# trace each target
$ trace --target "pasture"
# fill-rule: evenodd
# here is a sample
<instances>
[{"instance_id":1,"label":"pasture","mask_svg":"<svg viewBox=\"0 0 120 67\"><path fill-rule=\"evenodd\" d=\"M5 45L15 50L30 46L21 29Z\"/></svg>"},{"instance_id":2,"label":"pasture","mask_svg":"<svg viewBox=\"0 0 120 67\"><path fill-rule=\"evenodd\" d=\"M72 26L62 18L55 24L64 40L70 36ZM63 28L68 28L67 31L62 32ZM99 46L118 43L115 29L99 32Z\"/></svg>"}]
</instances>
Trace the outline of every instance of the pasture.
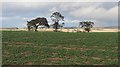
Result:
<instances>
[{"instance_id":1,"label":"pasture","mask_svg":"<svg viewBox=\"0 0 120 67\"><path fill-rule=\"evenodd\" d=\"M97 32L83 33L57 32L36 32L18 31L3 31L2 34L2 56L3 64L9 64L18 65L16 64L23 65L62 65L84 65L101 64L105 65L118 64L118 50L117 52L118 46L118 33L116 32Z\"/></svg>"}]
</instances>

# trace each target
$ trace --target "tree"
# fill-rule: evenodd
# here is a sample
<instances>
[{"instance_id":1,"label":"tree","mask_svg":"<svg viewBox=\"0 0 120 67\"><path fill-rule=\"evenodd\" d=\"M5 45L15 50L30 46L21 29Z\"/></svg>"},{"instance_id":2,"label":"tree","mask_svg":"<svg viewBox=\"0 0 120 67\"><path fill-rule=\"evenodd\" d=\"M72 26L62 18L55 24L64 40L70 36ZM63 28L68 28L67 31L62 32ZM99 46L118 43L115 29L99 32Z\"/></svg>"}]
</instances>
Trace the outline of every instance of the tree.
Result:
<instances>
[{"instance_id":1,"label":"tree","mask_svg":"<svg viewBox=\"0 0 120 67\"><path fill-rule=\"evenodd\" d=\"M31 21L27 21L27 26L29 31L31 31L31 29L35 29L36 32L38 27L38 26L43 25L49 28L49 25L47 19L43 17L38 17L38 18L30 20Z\"/></svg>"},{"instance_id":2,"label":"tree","mask_svg":"<svg viewBox=\"0 0 120 67\"><path fill-rule=\"evenodd\" d=\"M64 21L64 16L62 16L59 12L56 12L52 13L52 15L50 17L53 22L54 22L53 27L56 29L53 31L57 32L57 30L59 27L59 21Z\"/></svg>"},{"instance_id":3,"label":"tree","mask_svg":"<svg viewBox=\"0 0 120 67\"><path fill-rule=\"evenodd\" d=\"M85 31L90 32L90 31L94 24L94 22L90 21L81 21L83 22L79 22L79 28L81 26L82 29L83 27Z\"/></svg>"}]
</instances>

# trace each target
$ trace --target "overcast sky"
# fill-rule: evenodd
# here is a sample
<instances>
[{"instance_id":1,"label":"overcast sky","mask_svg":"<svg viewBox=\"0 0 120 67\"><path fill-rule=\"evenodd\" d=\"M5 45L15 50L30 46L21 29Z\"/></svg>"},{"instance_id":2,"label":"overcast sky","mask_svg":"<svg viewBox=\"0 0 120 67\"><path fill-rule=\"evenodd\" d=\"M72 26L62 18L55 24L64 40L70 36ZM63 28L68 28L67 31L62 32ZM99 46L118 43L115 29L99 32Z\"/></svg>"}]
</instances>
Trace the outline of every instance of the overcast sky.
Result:
<instances>
[{"instance_id":1,"label":"overcast sky","mask_svg":"<svg viewBox=\"0 0 120 67\"><path fill-rule=\"evenodd\" d=\"M53 24L53 23L50 18L51 13L58 11L59 12L65 17L65 22L64 20L65 26L76 26L76 27L78 26L78 22L86 20L87 21L91 21L95 22L95 26L94 24L95 27L101 26L99 27L108 26L117 26L118 24L118 3L116 2L3 2L2 5L2 16L1 18L0 16L0 21L2 17L2 28L3 27L17 27L21 28L22 27L26 27L26 21L32 20L33 18L42 17L46 17L48 21L49 24ZM61 23L64 21L59 22Z\"/></svg>"}]
</instances>

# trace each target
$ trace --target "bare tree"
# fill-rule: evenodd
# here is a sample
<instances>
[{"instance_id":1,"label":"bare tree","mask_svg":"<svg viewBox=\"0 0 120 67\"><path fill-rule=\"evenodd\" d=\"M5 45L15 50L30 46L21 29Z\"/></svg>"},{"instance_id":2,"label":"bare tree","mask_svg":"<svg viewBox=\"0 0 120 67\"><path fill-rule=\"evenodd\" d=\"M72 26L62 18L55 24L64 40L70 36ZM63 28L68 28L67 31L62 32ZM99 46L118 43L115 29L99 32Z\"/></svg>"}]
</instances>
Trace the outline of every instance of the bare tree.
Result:
<instances>
[{"instance_id":1,"label":"bare tree","mask_svg":"<svg viewBox=\"0 0 120 67\"><path fill-rule=\"evenodd\" d=\"M85 31L90 32L90 31L94 24L94 22L90 21L81 21L83 22L79 22L79 28L81 26L82 29L83 27Z\"/></svg>"},{"instance_id":2,"label":"bare tree","mask_svg":"<svg viewBox=\"0 0 120 67\"><path fill-rule=\"evenodd\" d=\"M64 16L62 16L59 12L56 12L52 13L52 15L50 17L53 22L56 22L53 24L53 28L55 28L55 30L53 31L57 32L57 30L59 27L59 21L64 21Z\"/></svg>"}]
</instances>

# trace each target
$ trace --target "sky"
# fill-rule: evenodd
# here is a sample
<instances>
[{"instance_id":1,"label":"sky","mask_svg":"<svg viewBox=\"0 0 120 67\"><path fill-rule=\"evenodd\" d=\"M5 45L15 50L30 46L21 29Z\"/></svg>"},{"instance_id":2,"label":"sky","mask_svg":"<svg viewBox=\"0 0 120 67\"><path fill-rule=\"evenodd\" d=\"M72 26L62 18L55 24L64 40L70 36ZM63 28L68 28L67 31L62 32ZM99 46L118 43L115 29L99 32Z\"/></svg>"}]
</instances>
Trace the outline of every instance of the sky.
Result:
<instances>
[{"instance_id":1,"label":"sky","mask_svg":"<svg viewBox=\"0 0 120 67\"><path fill-rule=\"evenodd\" d=\"M65 18L64 21L60 21L59 23L61 24L63 22L65 23L65 27L76 27L78 26L80 21L93 21L95 23L94 27L98 27L113 26L117 26L118 24L118 2L115 2L119 0L114 0L114 1L113 3L112 0L109 1L111 2L105 2L101 0L100 0L97 2L92 1L94 2L90 2L88 1L90 0L86 0L86 2L76 2L78 1L73 2L69 1L63 2L38 2L28 1L24 2L23 0L19 0L23 2L17 2L13 0L13 2L11 1L4 0L4 2L2 2L2 16L0 16L0 20L2 20L2 27L17 27L19 28L26 27L27 20L28 21L29 21L38 17L43 17L47 18L49 24L53 24L52 19L51 21L50 17L52 13L57 11L61 13Z\"/></svg>"}]
</instances>

